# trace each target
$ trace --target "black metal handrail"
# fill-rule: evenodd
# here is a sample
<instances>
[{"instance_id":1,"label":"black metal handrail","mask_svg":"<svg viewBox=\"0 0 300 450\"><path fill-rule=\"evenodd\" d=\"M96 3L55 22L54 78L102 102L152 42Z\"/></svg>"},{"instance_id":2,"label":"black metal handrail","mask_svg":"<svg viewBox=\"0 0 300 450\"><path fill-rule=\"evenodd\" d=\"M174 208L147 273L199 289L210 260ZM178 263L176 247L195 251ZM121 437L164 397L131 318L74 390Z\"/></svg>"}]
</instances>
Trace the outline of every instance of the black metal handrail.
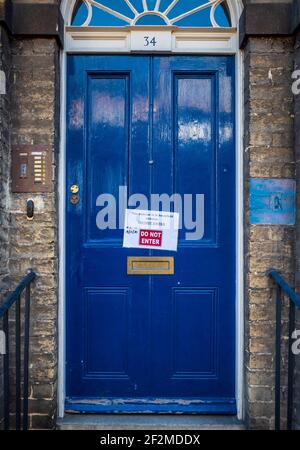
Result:
<instances>
[{"instance_id":1,"label":"black metal handrail","mask_svg":"<svg viewBox=\"0 0 300 450\"><path fill-rule=\"evenodd\" d=\"M28 389L29 373L28 369L29 355L29 336L30 314L30 285L37 275L31 269L16 288L2 303L0 307L0 319L3 318L3 328L5 339L5 348L3 365L4 371L4 430L10 429L10 359L9 312L13 305L15 305L15 361L16 367L15 384L16 388L15 397L16 422L15 426L16 430L21 428L21 306L22 294L25 289L24 304L24 336L23 359L23 422L22 426L23 430L28 430Z\"/></svg>"},{"instance_id":2,"label":"black metal handrail","mask_svg":"<svg viewBox=\"0 0 300 450\"><path fill-rule=\"evenodd\" d=\"M293 391L294 379L293 379L295 363L294 359L294 355L292 351L292 337L295 325L295 306L300 310L300 298L279 273L274 269L270 269L266 274L275 281L277 289L276 292L276 338L275 383L275 429L280 431L281 425L281 343L282 333L281 328L282 306L282 299L284 294L290 299L289 312L289 320L288 331L289 335L288 342L288 363L287 410L287 429L292 430L293 414Z\"/></svg>"}]
</instances>

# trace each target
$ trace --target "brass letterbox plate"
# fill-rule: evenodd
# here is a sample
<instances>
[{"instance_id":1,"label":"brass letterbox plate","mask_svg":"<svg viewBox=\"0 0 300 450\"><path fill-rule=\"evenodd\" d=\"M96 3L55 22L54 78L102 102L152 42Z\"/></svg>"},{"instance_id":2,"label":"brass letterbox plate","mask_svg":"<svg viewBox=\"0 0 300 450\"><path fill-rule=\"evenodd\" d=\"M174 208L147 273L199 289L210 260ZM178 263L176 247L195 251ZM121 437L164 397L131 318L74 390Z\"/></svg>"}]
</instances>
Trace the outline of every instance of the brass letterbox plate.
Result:
<instances>
[{"instance_id":1,"label":"brass letterbox plate","mask_svg":"<svg viewBox=\"0 0 300 450\"><path fill-rule=\"evenodd\" d=\"M174 275L174 257L127 257L127 274L132 275Z\"/></svg>"}]
</instances>

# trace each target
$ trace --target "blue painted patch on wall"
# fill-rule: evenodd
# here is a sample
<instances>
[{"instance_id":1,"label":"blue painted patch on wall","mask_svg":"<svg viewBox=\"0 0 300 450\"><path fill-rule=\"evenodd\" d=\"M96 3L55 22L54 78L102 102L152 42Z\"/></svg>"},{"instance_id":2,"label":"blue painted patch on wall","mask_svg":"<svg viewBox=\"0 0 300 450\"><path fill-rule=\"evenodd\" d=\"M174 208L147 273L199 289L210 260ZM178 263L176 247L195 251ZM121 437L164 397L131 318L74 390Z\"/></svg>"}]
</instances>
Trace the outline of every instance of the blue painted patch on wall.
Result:
<instances>
[{"instance_id":1,"label":"blue painted patch on wall","mask_svg":"<svg viewBox=\"0 0 300 450\"><path fill-rule=\"evenodd\" d=\"M296 189L295 180L289 179L276 179L259 178L250 180L250 224L273 225L294 225L296 216L295 200L296 196L295 195Z\"/></svg>"}]
</instances>

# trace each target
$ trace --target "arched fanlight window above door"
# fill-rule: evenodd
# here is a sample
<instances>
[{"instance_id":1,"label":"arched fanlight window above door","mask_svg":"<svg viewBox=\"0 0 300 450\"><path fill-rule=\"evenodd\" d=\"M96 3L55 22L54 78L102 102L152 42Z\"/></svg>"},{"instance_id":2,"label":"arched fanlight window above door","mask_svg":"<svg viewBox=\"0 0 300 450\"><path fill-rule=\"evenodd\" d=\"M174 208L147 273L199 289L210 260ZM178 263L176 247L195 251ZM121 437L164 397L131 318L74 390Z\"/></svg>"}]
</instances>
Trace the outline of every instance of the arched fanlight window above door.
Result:
<instances>
[{"instance_id":1,"label":"arched fanlight window above door","mask_svg":"<svg viewBox=\"0 0 300 450\"><path fill-rule=\"evenodd\" d=\"M226 0L221 0L80 0L75 3L70 25L78 27L81 26L87 27L104 26L116 27L129 26L162 26L219 28L217 27L227 28L231 27L230 11Z\"/></svg>"},{"instance_id":2,"label":"arched fanlight window above door","mask_svg":"<svg viewBox=\"0 0 300 450\"><path fill-rule=\"evenodd\" d=\"M238 25L243 6L242 0L62 0L61 9L65 22L65 48L67 52L103 53L157 52L182 53L233 54L238 51ZM155 45L146 45L152 41Z\"/></svg>"}]
</instances>

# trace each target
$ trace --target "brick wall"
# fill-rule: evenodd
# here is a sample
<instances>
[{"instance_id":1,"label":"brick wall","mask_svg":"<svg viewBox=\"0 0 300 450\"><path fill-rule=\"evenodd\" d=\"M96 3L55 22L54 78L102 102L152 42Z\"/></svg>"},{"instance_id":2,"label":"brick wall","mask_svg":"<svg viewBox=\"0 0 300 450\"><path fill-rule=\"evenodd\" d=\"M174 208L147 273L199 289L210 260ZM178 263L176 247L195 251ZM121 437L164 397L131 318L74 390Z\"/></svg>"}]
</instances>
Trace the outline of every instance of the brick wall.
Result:
<instances>
[{"instance_id":1,"label":"brick wall","mask_svg":"<svg viewBox=\"0 0 300 450\"><path fill-rule=\"evenodd\" d=\"M9 83L11 62L9 40L6 32L4 28L0 25L0 70L4 72L5 76L2 80L0 95L0 300L6 294L9 287L9 281L8 277L9 271L8 263L9 259L9 224L10 220L9 209L9 183L10 155L10 115L9 111L10 101ZM0 429L2 424L3 414L3 359L0 355Z\"/></svg>"},{"instance_id":2,"label":"brick wall","mask_svg":"<svg viewBox=\"0 0 300 450\"><path fill-rule=\"evenodd\" d=\"M293 98L291 90L291 75L293 68L293 38L254 38L249 38L245 50L245 141L244 145L245 189L245 247L246 253L245 264L246 281L245 338L245 375L247 411L247 421L250 428L265 429L274 427L274 337L275 305L272 284L266 276L266 271L271 267L277 268L292 284L294 276L294 229L290 226L249 225L249 178L293 178L295 173L293 142ZM285 310L284 318L286 321L287 314ZM284 361L287 353L283 353Z\"/></svg>"},{"instance_id":3,"label":"brick wall","mask_svg":"<svg viewBox=\"0 0 300 450\"><path fill-rule=\"evenodd\" d=\"M0 70L4 72L5 76L5 83L1 86L0 99L0 292L1 296L6 292L9 269L8 265L9 245L9 183L10 161L10 91L9 86L11 62L9 39L4 28L0 25ZM2 89L6 89L6 93L2 93Z\"/></svg>"},{"instance_id":4,"label":"brick wall","mask_svg":"<svg viewBox=\"0 0 300 450\"><path fill-rule=\"evenodd\" d=\"M300 292L300 93L294 97L295 101L295 124L294 128L295 134L295 152L296 168L297 190L297 212L298 216L297 218L296 241L296 285L298 293ZM295 396L294 402L295 414L295 427L300 430L300 354L295 357L296 368L295 379L295 390L294 388ZM298 34L295 43L295 70L300 70L300 34ZM300 330L300 312L298 311L296 323L296 329Z\"/></svg>"},{"instance_id":5,"label":"brick wall","mask_svg":"<svg viewBox=\"0 0 300 450\"><path fill-rule=\"evenodd\" d=\"M57 350L57 265L57 203L55 186L51 193L45 194L11 194L10 204L11 225L9 267L11 286L15 286L30 267L39 275L33 289L31 308L30 395L30 427L35 428L48 428L54 425L56 410ZM13 40L11 45L12 61L11 145L27 144L32 146L40 144L50 145L53 150L53 176L56 180L56 152L58 145L59 66L59 55L56 39L35 39ZM35 206L35 213L33 221L28 221L26 217L26 200L29 198L33 199Z\"/></svg>"}]
</instances>

